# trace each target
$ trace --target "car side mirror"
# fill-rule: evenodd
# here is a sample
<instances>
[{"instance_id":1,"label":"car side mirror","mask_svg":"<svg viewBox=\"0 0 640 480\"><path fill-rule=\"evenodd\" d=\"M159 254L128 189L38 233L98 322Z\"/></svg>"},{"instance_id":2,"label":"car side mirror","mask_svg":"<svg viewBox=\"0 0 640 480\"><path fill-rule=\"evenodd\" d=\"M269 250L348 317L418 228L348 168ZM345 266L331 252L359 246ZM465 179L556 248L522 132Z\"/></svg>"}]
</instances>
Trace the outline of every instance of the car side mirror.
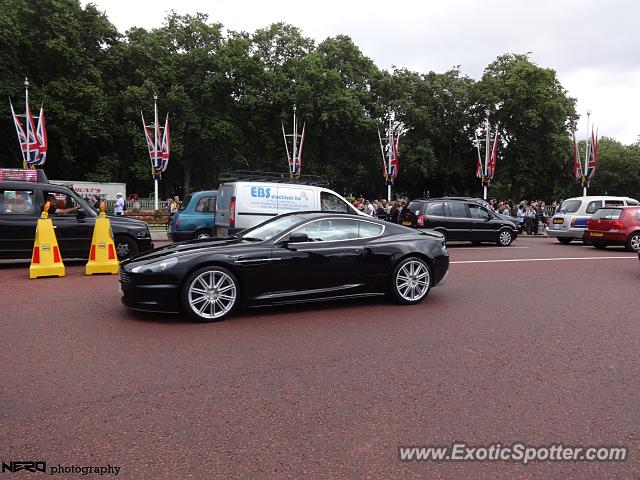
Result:
<instances>
[{"instance_id":1,"label":"car side mirror","mask_svg":"<svg viewBox=\"0 0 640 480\"><path fill-rule=\"evenodd\" d=\"M485 217L485 221L490 221L493 217L489 214Z\"/></svg>"},{"instance_id":2,"label":"car side mirror","mask_svg":"<svg viewBox=\"0 0 640 480\"><path fill-rule=\"evenodd\" d=\"M78 219L82 219L86 217L87 215L83 208L78 206L76 216Z\"/></svg>"},{"instance_id":3,"label":"car side mirror","mask_svg":"<svg viewBox=\"0 0 640 480\"><path fill-rule=\"evenodd\" d=\"M304 233L294 233L289 236L289 238L286 243L288 244L295 243L301 243L308 242L309 240L308 235Z\"/></svg>"}]
</instances>

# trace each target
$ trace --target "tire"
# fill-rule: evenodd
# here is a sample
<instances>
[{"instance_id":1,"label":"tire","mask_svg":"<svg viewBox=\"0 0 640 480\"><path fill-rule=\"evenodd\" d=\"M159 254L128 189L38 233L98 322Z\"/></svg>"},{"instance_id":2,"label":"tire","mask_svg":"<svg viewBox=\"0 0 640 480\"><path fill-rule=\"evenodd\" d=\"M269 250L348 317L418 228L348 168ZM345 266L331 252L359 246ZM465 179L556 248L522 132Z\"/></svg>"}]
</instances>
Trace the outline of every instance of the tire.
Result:
<instances>
[{"instance_id":1,"label":"tire","mask_svg":"<svg viewBox=\"0 0 640 480\"><path fill-rule=\"evenodd\" d=\"M197 270L188 277L183 285L180 298L183 310L195 321L205 323L220 321L224 319L232 313L238 305L240 297L240 291L238 281L233 273L223 267L212 265Z\"/></svg>"},{"instance_id":2,"label":"tire","mask_svg":"<svg viewBox=\"0 0 640 480\"><path fill-rule=\"evenodd\" d=\"M429 265L423 260L417 257L409 257L400 261L394 269L391 279L391 294L397 303L409 305L418 303L424 299L429 293L432 283L432 274Z\"/></svg>"},{"instance_id":3,"label":"tire","mask_svg":"<svg viewBox=\"0 0 640 480\"><path fill-rule=\"evenodd\" d=\"M209 238L212 236L210 230L205 229L201 229L201 230L196 231L193 236L193 239L196 239Z\"/></svg>"},{"instance_id":4,"label":"tire","mask_svg":"<svg viewBox=\"0 0 640 480\"><path fill-rule=\"evenodd\" d=\"M591 245L597 249L604 249L607 247L607 243L603 241L596 240L592 240L591 243Z\"/></svg>"},{"instance_id":5,"label":"tire","mask_svg":"<svg viewBox=\"0 0 640 480\"><path fill-rule=\"evenodd\" d=\"M557 237L557 240L562 244L567 245L571 243L573 239L574 238L568 237Z\"/></svg>"},{"instance_id":6,"label":"tire","mask_svg":"<svg viewBox=\"0 0 640 480\"><path fill-rule=\"evenodd\" d=\"M639 251L640 249L640 231L637 231L632 233L627 240L625 246L627 251Z\"/></svg>"},{"instance_id":7,"label":"tire","mask_svg":"<svg viewBox=\"0 0 640 480\"><path fill-rule=\"evenodd\" d=\"M512 243L513 239L513 235L509 230L503 229L498 232L498 238L496 242L498 246L506 247L510 245Z\"/></svg>"},{"instance_id":8,"label":"tire","mask_svg":"<svg viewBox=\"0 0 640 480\"><path fill-rule=\"evenodd\" d=\"M125 235L115 235L114 241L116 252L119 260L122 260L137 254L139 251L138 245L134 239Z\"/></svg>"}]
</instances>

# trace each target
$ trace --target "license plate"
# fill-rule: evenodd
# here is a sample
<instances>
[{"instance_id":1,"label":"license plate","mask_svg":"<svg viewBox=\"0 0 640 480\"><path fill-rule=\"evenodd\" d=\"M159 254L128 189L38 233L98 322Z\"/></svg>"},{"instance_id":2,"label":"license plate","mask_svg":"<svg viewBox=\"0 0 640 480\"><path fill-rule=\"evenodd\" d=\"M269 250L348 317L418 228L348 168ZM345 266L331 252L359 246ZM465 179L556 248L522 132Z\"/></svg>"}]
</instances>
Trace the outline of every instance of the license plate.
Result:
<instances>
[{"instance_id":1,"label":"license plate","mask_svg":"<svg viewBox=\"0 0 640 480\"><path fill-rule=\"evenodd\" d=\"M408 226L412 225L412 222L410 221L403 221L402 224Z\"/></svg>"},{"instance_id":2,"label":"license plate","mask_svg":"<svg viewBox=\"0 0 640 480\"><path fill-rule=\"evenodd\" d=\"M603 233L599 232L590 232L590 236L595 237L602 237L603 235Z\"/></svg>"},{"instance_id":3,"label":"license plate","mask_svg":"<svg viewBox=\"0 0 640 480\"><path fill-rule=\"evenodd\" d=\"M554 224L561 224L565 221L561 218L555 218L553 221Z\"/></svg>"}]
</instances>

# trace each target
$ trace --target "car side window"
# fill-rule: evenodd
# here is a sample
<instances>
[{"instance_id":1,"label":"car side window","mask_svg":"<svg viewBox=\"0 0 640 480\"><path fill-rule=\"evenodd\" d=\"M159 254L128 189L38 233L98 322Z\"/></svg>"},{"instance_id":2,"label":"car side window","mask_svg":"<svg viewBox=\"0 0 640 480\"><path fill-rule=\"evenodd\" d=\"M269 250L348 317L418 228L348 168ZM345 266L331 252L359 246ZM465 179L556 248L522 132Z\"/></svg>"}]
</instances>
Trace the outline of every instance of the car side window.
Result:
<instances>
[{"instance_id":1,"label":"car side window","mask_svg":"<svg viewBox=\"0 0 640 480\"><path fill-rule=\"evenodd\" d=\"M635 206L640 205L640 203L635 200L627 200L627 205L631 206Z\"/></svg>"},{"instance_id":2,"label":"car side window","mask_svg":"<svg viewBox=\"0 0 640 480\"><path fill-rule=\"evenodd\" d=\"M463 202L447 202L448 210L448 216L456 218L468 218L467 210Z\"/></svg>"},{"instance_id":3,"label":"car side window","mask_svg":"<svg viewBox=\"0 0 640 480\"><path fill-rule=\"evenodd\" d=\"M621 200L605 200L605 206L623 206L624 204L625 203Z\"/></svg>"},{"instance_id":4,"label":"car side window","mask_svg":"<svg viewBox=\"0 0 640 480\"><path fill-rule=\"evenodd\" d=\"M359 238L365 238L374 237L380 235L384 228L380 225L368 222L360 221L359 224Z\"/></svg>"},{"instance_id":5,"label":"car side window","mask_svg":"<svg viewBox=\"0 0 640 480\"><path fill-rule=\"evenodd\" d=\"M310 241L332 241L358 239L359 233L359 221L355 220L343 219L322 219L313 221L294 230L290 234L306 234Z\"/></svg>"},{"instance_id":6,"label":"car side window","mask_svg":"<svg viewBox=\"0 0 640 480\"><path fill-rule=\"evenodd\" d=\"M76 213L79 206L74 197L65 193L52 191L54 192L44 192L44 202L50 202L49 214L60 215L72 215Z\"/></svg>"},{"instance_id":7,"label":"car side window","mask_svg":"<svg viewBox=\"0 0 640 480\"><path fill-rule=\"evenodd\" d=\"M27 190L2 190L0 196L0 214L13 215L33 215L35 211L33 196L33 191Z\"/></svg>"},{"instance_id":8,"label":"car side window","mask_svg":"<svg viewBox=\"0 0 640 480\"><path fill-rule=\"evenodd\" d=\"M471 216L471 218L485 220L489 215L488 211L479 205L469 204L468 206Z\"/></svg>"},{"instance_id":9,"label":"car side window","mask_svg":"<svg viewBox=\"0 0 640 480\"><path fill-rule=\"evenodd\" d=\"M586 213L591 214L595 213L598 209L602 207L602 201L593 201L588 204L586 211Z\"/></svg>"},{"instance_id":10,"label":"car side window","mask_svg":"<svg viewBox=\"0 0 640 480\"><path fill-rule=\"evenodd\" d=\"M445 216L444 209L444 204L439 202L438 203L434 203L430 204L428 210L427 214L429 215L436 216Z\"/></svg>"},{"instance_id":11,"label":"car side window","mask_svg":"<svg viewBox=\"0 0 640 480\"><path fill-rule=\"evenodd\" d=\"M215 197L202 197L198 202L196 206L195 211L199 213L213 213L215 210Z\"/></svg>"},{"instance_id":12,"label":"car side window","mask_svg":"<svg viewBox=\"0 0 640 480\"><path fill-rule=\"evenodd\" d=\"M339 212L350 213L351 209L349 207L346 203L336 196L328 192L323 191L320 193L321 203L321 211L335 211Z\"/></svg>"}]
</instances>

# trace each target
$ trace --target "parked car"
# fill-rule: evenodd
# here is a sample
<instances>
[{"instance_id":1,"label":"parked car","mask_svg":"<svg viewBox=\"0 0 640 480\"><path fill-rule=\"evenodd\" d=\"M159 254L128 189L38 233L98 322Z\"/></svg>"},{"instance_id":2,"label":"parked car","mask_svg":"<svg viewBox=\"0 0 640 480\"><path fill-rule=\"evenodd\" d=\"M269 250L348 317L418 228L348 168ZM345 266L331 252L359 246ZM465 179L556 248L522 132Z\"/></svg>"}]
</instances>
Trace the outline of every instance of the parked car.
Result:
<instances>
[{"instance_id":1,"label":"parked car","mask_svg":"<svg viewBox=\"0 0 640 480\"><path fill-rule=\"evenodd\" d=\"M483 206L488 210L494 210L490 203L486 200L480 198L474 197L465 197L447 196L445 197L440 197L441 199L446 200L459 200L472 201L477 203ZM499 212L493 211L497 217L508 221L513 223L517 228L518 226L517 218L513 216L505 215Z\"/></svg>"},{"instance_id":2,"label":"parked car","mask_svg":"<svg viewBox=\"0 0 640 480\"><path fill-rule=\"evenodd\" d=\"M434 230L443 234L448 241L469 241L477 243L486 242L494 242L501 246L508 246L518 237L518 229L514 221L500 217L490 209L472 199L440 198L412 200L400 214L400 224L413 228Z\"/></svg>"},{"instance_id":3,"label":"parked car","mask_svg":"<svg viewBox=\"0 0 640 480\"><path fill-rule=\"evenodd\" d=\"M588 238L593 246L600 249L605 248L609 245L624 245L628 251L640 250L640 207L636 206L626 206L628 207L600 208L589 220L585 237Z\"/></svg>"},{"instance_id":4,"label":"parked car","mask_svg":"<svg viewBox=\"0 0 640 480\"><path fill-rule=\"evenodd\" d=\"M424 299L432 287L443 283L447 277L449 258L443 236L435 232L421 232L373 218L330 212L296 212L276 217L234 236L221 239L202 239L173 244L135 257L121 264L120 277L123 305L135 309L187 313L196 321L207 322L221 320L239 306L255 306L285 304L389 294L400 304L415 304Z\"/></svg>"},{"instance_id":5,"label":"parked car","mask_svg":"<svg viewBox=\"0 0 640 480\"><path fill-rule=\"evenodd\" d=\"M64 186L50 184L42 170L0 169L0 258L11 259L31 259L34 244L37 221L47 200L53 203L49 215L52 220L61 254L63 258L88 258L97 213L88 203L75 192ZM109 216L118 258L122 259L153 248L149 228L145 222L120 216Z\"/></svg>"},{"instance_id":6,"label":"parked car","mask_svg":"<svg viewBox=\"0 0 640 480\"><path fill-rule=\"evenodd\" d=\"M216 211L216 230L218 236L226 236L260 224L270 217L274 217L280 214L297 211L335 211L344 213L361 214L345 199L337 193L323 186L321 181L315 177L291 180L287 177L274 174L254 172L240 172L227 177L219 186Z\"/></svg>"},{"instance_id":7,"label":"parked car","mask_svg":"<svg viewBox=\"0 0 640 480\"><path fill-rule=\"evenodd\" d=\"M168 234L169 240L174 242L198 238L214 237L216 200L217 194L217 190L210 190L191 193L181 205L178 211L173 215Z\"/></svg>"},{"instance_id":8,"label":"parked car","mask_svg":"<svg viewBox=\"0 0 640 480\"><path fill-rule=\"evenodd\" d=\"M588 241L584 234L587 228L588 219L602 207L631 206L640 204L637 200L627 197L601 196L585 196L572 198L563 201L558 210L552 217L546 232L549 237L557 238L560 243L568 244L575 239Z\"/></svg>"}]
</instances>

